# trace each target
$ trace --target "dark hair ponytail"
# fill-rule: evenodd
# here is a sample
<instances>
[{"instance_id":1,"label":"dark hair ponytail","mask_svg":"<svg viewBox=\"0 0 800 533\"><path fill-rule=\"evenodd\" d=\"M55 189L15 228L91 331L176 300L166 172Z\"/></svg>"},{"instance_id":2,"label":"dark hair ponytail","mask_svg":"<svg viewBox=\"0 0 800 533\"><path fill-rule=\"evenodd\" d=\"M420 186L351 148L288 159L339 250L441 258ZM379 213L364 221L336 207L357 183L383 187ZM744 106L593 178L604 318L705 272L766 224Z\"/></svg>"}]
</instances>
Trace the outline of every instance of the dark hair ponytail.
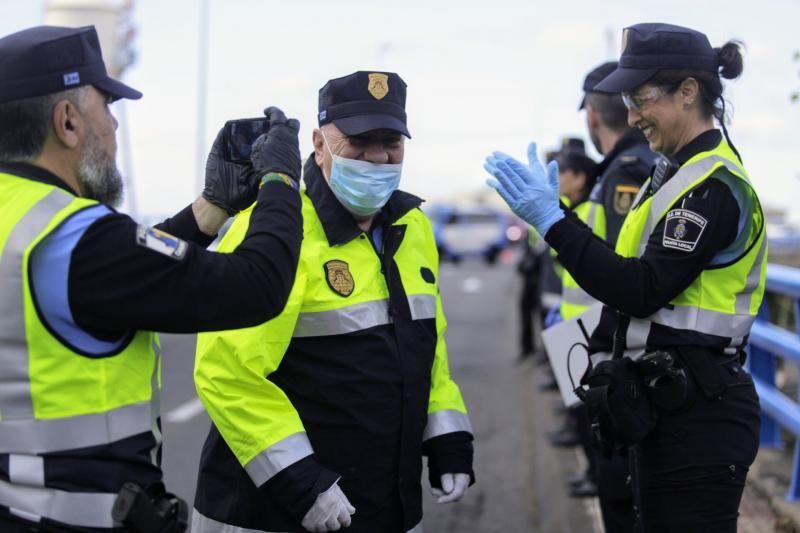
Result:
<instances>
[{"instance_id":1,"label":"dark hair ponytail","mask_svg":"<svg viewBox=\"0 0 800 533\"><path fill-rule=\"evenodd\" d=\"M743 57L742 53L743 43L737 40L730 40L721 47L714 49L717 54L720 68L720 76L726 79L734 79L740 76L743 70Z\"/></svg>"}]
</instances>

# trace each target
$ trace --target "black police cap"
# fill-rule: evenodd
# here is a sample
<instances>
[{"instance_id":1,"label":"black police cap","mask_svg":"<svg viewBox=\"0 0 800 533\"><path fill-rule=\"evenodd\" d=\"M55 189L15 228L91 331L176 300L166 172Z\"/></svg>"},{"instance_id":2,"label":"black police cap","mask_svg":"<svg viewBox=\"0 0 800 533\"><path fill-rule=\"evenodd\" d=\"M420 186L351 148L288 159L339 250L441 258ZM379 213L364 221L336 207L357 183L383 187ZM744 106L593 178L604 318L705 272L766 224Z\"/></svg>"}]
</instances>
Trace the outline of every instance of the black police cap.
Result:
<instances>
[{"instance_id":1,"label":"black police cap","mask_svg":"<svg viewBox=\"0 0 800 533\"><path fill-rule=\"evenodd\" d=\"M113 101L122 98L139 99L142 93L108 76L103 60L97 32L93 26L74 28L50 26L39 26L17 32L0 38L0 103L55 93L91 84L111 97Z\"/></svg>"},{"instance_id":2,"label":"black police cap","mask_svg":"<svg viewBox=\"0 0 800 533\"><path fill-rule=\"evenodd\" d=\"M617 68L618 64L616 61L610 61L600 65L589 72L584 79L583 88L584 93L593 92L595 86ZM585 108L586 100L586 95L584 94L578 109L580 110Z\"/></svg>"},{"instance_id":3,"label":"black police cap","mask_svg":"<svg viewBox=\"0 0 800 533\"><path fill-rule=\"evenodd\" d=\"M642 23L623 29L622 50L618 68L594 87L595 91L613 93L630 91L650 80L659 70L670 69L683 69L704 71L718 73L719 61L717 53L711 46L705 34L685 27L659 23Z\"/></svg>"},{"instance_id":4,"label":"black police cap","mask_svg":"<svg viewBox=\"0 0 800 533\"><path fill-rule=\"evenodd\" d=\"M396 73L360 71L343 77L330 80L319 90L318 121L320 126L333 122L345 135L359 135L368 131L379 129L387 129L396 131L410 138L406 123L405 103L406 99L406 84Z\"/></svg>"},{"instance_id":5,"label":"black police cap","mask_svg":"<svg viewBox=\"0 0 800 533\"><path fill-rule=\"evenodd\" d=\"M566 137L562 139L560 151L562 152L569 151L576 151L585 153L585 143L582 138L572 137Z\"/></svg>"}]
</instances>

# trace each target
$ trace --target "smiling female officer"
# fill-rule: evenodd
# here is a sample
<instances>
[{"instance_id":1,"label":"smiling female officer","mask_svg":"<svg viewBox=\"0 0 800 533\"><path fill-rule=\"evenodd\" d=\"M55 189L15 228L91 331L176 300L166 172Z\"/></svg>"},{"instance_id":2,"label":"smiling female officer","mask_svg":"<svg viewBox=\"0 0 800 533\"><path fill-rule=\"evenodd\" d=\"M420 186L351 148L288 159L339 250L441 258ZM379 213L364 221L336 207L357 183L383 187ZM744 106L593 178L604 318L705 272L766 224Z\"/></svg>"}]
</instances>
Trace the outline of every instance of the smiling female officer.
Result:
<instances>
[{"instance_id":1,"label":"smiling female officer","mask_svg":"<svg viewBox=\"0 0 800 533\"><path fill-rule=\"evenodd\" d=\"M664 156L639 195L623 225L614 251L592 234L591 230L559 205L555 167L544 168L535 158L529 167L498 151L487 159L486 169L497 179L489 181L514 211L538 230L558 253L558 259L585 291L605 304L600 324L591 337L590 352L612 351L632 357L658 351L667 352L689 377L686 394L656 402L657 423L635 447L637 479L636 492L643 531L736 531L737 512L748 468L757 453L759 429L759 404L751 379L740 366L744 346L765 290L766 246L763 212L738 153L726 134L720 76L732 80L742 72L742 54L735 41L713 49L704 34L676 25L641 23L625 29L619 67L595 87L596 91L621 92L629 111L629 123L645 133L651 149ZM722 133L713 126L715 120L722 125Z\"/></svg>"}]
</instances>

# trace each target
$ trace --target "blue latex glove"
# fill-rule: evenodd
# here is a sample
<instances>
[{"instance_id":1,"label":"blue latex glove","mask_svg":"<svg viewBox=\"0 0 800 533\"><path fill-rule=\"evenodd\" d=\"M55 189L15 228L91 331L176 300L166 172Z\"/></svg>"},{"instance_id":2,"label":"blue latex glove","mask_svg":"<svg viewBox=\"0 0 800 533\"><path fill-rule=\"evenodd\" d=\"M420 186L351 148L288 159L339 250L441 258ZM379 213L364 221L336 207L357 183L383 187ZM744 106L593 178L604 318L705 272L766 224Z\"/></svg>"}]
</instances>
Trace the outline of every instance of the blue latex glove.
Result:
<instances>
[{"instance_id":1,"label":"blue latex glove","mask_svg":"<svg viewBox=\"0 0 800 533\"><path fill-rule=\"evenodd\" d=\"M514 213L535 228L540 235L544 236L553 224L565 216L559 205L559 197L558 164L553 160L545 168L538 159L536 143L531 143L528 148L528 166L501 152L495 152L487 158L484 167L489 174L496 178L487 180L487 184L498 192Z\"/></svg>"}]
</instances>

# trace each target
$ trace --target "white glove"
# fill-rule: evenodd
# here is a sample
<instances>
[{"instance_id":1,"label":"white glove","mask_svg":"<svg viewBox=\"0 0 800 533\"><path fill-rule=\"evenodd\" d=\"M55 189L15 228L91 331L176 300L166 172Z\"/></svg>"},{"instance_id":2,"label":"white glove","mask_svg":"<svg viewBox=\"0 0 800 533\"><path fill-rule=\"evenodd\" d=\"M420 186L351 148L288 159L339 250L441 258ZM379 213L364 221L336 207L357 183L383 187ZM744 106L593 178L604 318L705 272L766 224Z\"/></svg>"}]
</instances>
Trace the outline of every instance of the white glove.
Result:
<instances>
[{"instance_id":1,"label":"white glove","mask_svg":"<svg viewBox=\"0 0 800 533\"><path fill-rule=\"evenodd\" d=\"M347 527L351 525L351 516L356 510L350 503L336 482L327 490L317 496L314 503L304 517L301 523L302 527L311 532L319 533L338 530L342 527Z\"/></svg>"},{"instance_id":2,"label":"white glove","mask_svg":"<svg viewBox=\"0 0 800 533\"><path fill-rule=\"evenodd\" d=\"M437 503L448 503L458 501L464 494L469 486L470 478L470 474L460 473L447 473L440 476L442 490L431 486L431 492L437 499Z\"/></svg>"}]
</instances>

